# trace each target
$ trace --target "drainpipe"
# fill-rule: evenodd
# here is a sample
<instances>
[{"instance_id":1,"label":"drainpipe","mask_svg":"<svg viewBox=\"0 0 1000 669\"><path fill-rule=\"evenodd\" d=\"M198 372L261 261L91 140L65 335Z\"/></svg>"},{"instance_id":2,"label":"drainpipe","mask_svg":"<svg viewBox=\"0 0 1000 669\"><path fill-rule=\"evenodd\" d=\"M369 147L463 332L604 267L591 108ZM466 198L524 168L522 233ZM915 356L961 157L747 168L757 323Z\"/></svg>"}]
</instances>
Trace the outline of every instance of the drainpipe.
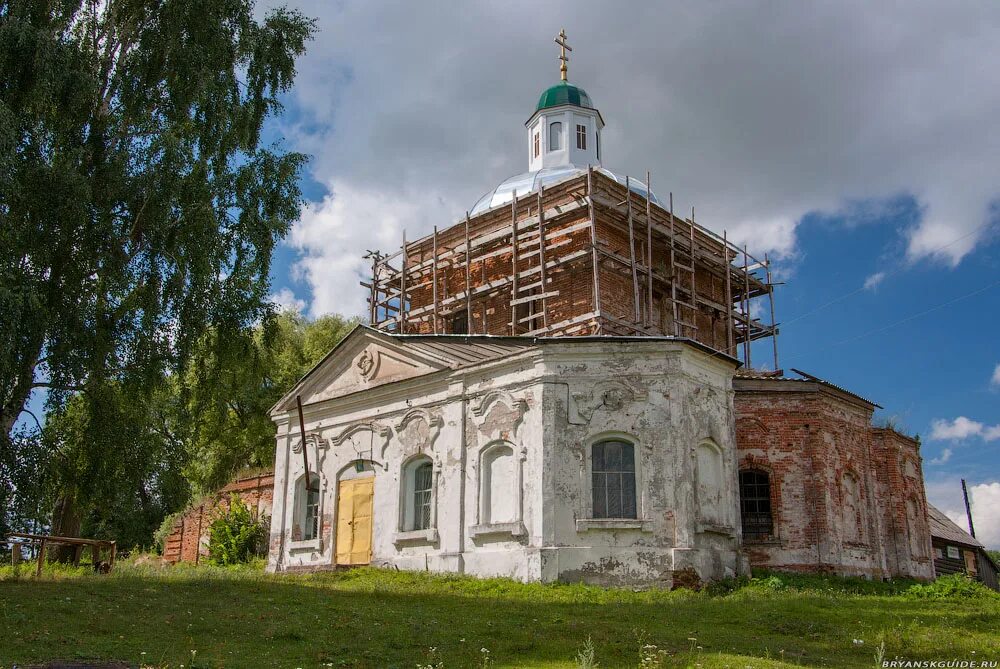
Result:
<instances>
[{"instance_id":1,"label":"drainpipe","mask_svg":"<svg viewBox=\"0 0 1000 669\"><path fill-rule=\"evenodd\" d=\"M466 518L467 502L466 495L468 468L468 443L467 432L469 403L464 379L463 378L461 393L461 438L460 442L461 454L460 460L461 466L460 479L459 528L458 563L460 575L465 573L464 555L465 551ZM478 495L476 503L478 504Z\"/></svg>"}]
</instances>

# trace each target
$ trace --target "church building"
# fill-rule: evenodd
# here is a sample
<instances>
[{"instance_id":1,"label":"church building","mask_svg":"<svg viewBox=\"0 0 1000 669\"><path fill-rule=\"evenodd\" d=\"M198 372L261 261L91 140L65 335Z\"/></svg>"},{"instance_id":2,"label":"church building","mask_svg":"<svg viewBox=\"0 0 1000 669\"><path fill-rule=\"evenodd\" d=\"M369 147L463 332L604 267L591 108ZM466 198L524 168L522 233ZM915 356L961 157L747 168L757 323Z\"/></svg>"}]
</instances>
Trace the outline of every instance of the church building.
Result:
<instances>
[{"instance_id":1,"label":"church building","mask_svg":"<svg viewBox=\"0 0 1000 669\"><path fill-rule=\"evenodd\" d=\"M881 577L933 577L932 551L918 442L891 430L871 427L874 402L802 371L788 377L779 370L770 264L696 222L694 214L675 214L672 196L656 197L648 174L640 181L602 166L603 117L585 90L568 82L566 33L559 34L561 81L544 91L525 125L527 171L486 192L461 221L401 245L393 254L372 253L368 325L355 329L271 409L277 429L269 569L278 571L366 565L545 581L577 581L614 585L673 587L748 573L751 566ZM770 339L775 372L754 369L750 356Z\"/></svg>"}]
</instances>

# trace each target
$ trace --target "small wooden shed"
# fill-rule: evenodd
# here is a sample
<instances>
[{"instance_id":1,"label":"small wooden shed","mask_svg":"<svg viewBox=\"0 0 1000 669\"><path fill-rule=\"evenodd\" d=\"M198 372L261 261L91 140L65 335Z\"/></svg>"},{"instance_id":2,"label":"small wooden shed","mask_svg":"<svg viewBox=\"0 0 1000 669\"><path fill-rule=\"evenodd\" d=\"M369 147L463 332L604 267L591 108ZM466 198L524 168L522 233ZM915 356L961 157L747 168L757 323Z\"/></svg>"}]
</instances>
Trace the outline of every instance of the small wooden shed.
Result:
<instances>
[{"instance_id":1,"label":"small wooden shed","mask_svg":"<svg viewBox=\"0 0 1000 669\"><path fill-rule=\"evenodd\" d=\"M934 557L935 576L939 577L947 574L964 573L995 590L1000 590L1000 570L987 553L983 544L955 523L943 512L928 504L928 518L931 532Z\"/></svg>"}]
</instances>

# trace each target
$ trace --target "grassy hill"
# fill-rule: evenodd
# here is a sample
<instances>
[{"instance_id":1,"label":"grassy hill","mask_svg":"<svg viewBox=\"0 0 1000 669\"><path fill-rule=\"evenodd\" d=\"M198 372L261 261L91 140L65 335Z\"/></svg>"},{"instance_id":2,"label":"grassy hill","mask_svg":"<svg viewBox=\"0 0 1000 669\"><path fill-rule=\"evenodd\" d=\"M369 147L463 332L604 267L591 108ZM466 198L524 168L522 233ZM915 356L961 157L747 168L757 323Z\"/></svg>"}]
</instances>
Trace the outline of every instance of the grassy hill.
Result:
<instances>
[{"instance_id":1,"label":"grassy hill","mask_svg":"<svg viewBox=\"0 0 1000 669\"><path fill-rule=\"evenodd\" d=\"M26 662L60 659L117 659L139 666L197 669L203 667L588 667L683 667L876 666L877 659L945 660L958 659L1000 660L1000 597L973 584L955 581L926 586L830 578L775 575L721 584L702 592L633 591L570 585L543 585L366 569L305 575L266 576L258 565L243 568L189 567L158 568L124 564L109 576L54 570L37 579L0 567L0 669Z\"/></svg>"}]
</instances>

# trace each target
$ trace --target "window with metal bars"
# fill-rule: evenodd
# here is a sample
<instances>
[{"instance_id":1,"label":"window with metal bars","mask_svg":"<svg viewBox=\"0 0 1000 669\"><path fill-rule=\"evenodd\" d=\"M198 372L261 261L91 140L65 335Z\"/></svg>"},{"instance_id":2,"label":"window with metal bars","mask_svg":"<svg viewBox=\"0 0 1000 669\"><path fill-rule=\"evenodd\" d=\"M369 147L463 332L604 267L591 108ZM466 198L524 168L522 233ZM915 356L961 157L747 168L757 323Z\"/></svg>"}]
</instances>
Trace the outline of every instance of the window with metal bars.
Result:
<instances>
[{"instance_id":1,"label":"window with metal bars","mask_svg":"<svg viewBox=\"0 0 1000 669\"><path fill-rule=\"evenodd\" d=\"M417 466L414 472L413 487L413 530L420 530L429 529L431 525L431 501L433 489L433 466L429 461Z\"/></svg>"},{"instance_id":2,"label":"window with metal bars","mask_svg":"<svg viewBox=\"0 0 1000 669\"><path fill-rule=\"evenodd\" d=\"M468 311L463 309L454 313L451 318L451 334L469 334L468 321Z\"/></svg>"},{"instance_id":3,"label":"window with metal bars","mask_svg":"<svg viewBox=\"0 0 1000 669\"><path fill-rule=\"evenodd\" d=\"M308 486L306 477L302 476L299 481L298 492L300 503L303 504L302 516L301 540L312 540L318 538L319 522L319 488L320 484L319 477L315 475L311 475Z\"/></svg>"},{"instance_id":4,"label":"window with metal bars","mask_svg":"<svg viewBox=\"0 0 1000 669\"><path fill-rule=\"evenodd\" d=\"M759 470L743 470L739 474L741 516L744 541L760 541L770 539L773 535L773 519L771 503L769 474L765 471Z\"/></svg>"},{"instance_id":5,"label":"window with metal bars","mask_svg":"<svg viewBox=\"0 0 1000 669\"><path fill-rule=\"evenodd\" d=\"M593 518L637 518L634 448L632 444L621 440L609 440L596 443L592 446L592 480Z\"/></svg>"}]
</instances>

